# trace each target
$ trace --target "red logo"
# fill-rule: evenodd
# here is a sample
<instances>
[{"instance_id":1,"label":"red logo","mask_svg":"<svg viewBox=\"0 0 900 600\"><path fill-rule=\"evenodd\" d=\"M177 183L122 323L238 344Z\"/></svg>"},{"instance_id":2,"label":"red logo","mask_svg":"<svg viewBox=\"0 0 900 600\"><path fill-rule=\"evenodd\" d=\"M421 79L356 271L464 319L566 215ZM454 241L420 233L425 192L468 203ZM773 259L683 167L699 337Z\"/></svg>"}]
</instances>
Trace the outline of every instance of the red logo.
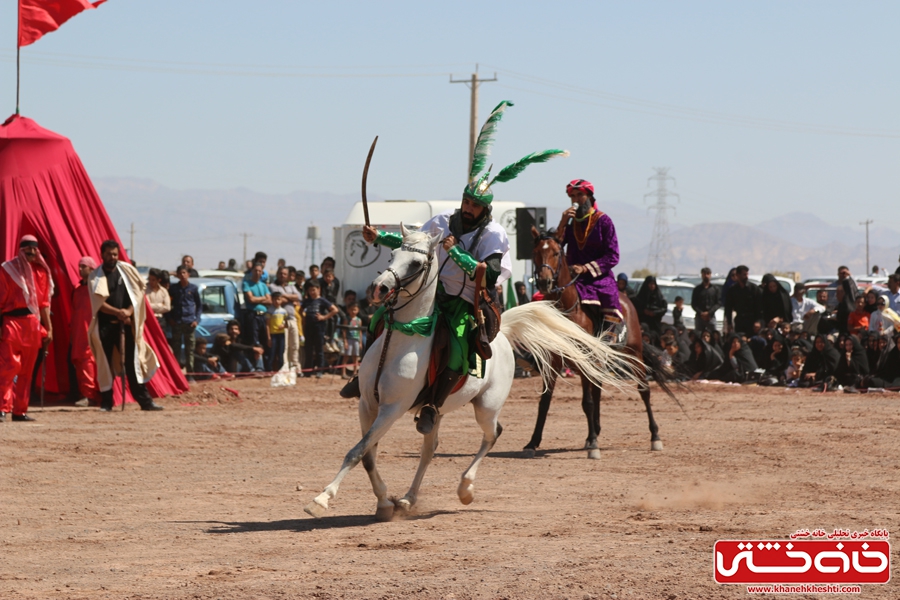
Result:
<instances>
[{"instance_id":1,"label":"red logo","mask_svg":"<svg viewBox=\"0 0 900 600\"><path fill-rule=\"evenodd\" d=\"M719 540L714 545L714 578L717 583L724 584L787 583L816 583L820 584L837 583L886 584L890 579L890 545L888 541L816 540L771 540L753 541Z\"/></svg>"}]
</instances>

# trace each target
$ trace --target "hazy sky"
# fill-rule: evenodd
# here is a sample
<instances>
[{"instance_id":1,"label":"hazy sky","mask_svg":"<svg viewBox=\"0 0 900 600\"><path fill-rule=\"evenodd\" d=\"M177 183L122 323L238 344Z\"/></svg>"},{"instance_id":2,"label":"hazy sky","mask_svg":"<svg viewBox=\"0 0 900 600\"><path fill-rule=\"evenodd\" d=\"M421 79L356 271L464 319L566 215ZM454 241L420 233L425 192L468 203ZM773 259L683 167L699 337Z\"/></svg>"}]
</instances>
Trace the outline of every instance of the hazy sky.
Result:
<instances>
[{"instance_id":1,"label":"hazy sky","mask_svg":"<svg viewBox=\"0 0 900 600\"><path fill-rule=\"evenodd\" d=\"M468 139L469 91L464 85L448 83L449 76L466 77L479 62L482 75L500 80L481 86L481 119L500 99L513 99L495 145L494 160L499 168L531 151L554 147L570 149L572 157L534 167L514 182L496 186L496 198L563 207L565 182L576 177L591 179L600 197L641 205L653 166L671 166L681 198L677 220L684 223L725 220L753 223L794 210L813 211L831 223L855 223L869 216L900 230L900 215L878 209L900 201L895 179L900 161L900 2L635 2L362 2L110 0L97 10L84 13L23 51L21 113L72 139L91 176L145 176L172 188L247 188L269 192L306 191L355 192L370 139L381 136L370 176L370 191L385 198L457 198L464 184ZM0 96L11 114L15 96L15 5L4 1L0 30Z\"/></svg>"}]
</instances>

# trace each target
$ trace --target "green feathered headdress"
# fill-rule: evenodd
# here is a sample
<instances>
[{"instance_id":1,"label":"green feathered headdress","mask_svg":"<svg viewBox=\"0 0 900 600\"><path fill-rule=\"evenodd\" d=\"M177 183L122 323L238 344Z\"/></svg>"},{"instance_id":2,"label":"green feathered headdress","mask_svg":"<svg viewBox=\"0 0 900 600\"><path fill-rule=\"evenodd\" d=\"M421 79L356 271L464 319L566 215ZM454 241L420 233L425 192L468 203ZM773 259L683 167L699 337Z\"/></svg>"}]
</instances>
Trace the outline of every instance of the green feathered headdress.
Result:
<instances>
[{"instance_id":1,"label":"green feathered headdress","mask_svg":"<svg viewBox=\"0 0 900 600\"><path fill-rule=\"evenodd\" d=\"M530 164L546 162L552 158L559 156L569 156L569 151L555 149L532 153L502 169L494 178L489 181L492 166L479 176L486 164L499 123L506 108L514 105L509 101L502 101L491 113L480 132L475 147L469 175L469 181L462 195L484 206L489 206L493 199L493 194L490 188L494 183L510 181L524 171Z\"/></svg>"}]
</instances>

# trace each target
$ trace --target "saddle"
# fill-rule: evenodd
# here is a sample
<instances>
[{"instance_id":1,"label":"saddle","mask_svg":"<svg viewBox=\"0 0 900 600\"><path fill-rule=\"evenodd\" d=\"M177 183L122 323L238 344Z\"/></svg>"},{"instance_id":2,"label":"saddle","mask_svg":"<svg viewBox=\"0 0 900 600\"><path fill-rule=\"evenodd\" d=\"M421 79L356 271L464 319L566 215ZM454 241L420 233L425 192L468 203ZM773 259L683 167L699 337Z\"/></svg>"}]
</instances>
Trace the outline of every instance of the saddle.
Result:
<instances>
[{"instance_id":1,"label":"saddle","mask_svg":"<svg viewBox=\"0 0 900 600\"><path fill-rule=\"evenodd\" d=\"M475 275L474 313L478 329L476 339L476 352L485 360L491 359L492 355L490 344L496 337L500 330L501 318L501 312L496 299L496 291L487 289L486 275L487 265L482 262L476 266Z\"/></svg>"}]
</instances>

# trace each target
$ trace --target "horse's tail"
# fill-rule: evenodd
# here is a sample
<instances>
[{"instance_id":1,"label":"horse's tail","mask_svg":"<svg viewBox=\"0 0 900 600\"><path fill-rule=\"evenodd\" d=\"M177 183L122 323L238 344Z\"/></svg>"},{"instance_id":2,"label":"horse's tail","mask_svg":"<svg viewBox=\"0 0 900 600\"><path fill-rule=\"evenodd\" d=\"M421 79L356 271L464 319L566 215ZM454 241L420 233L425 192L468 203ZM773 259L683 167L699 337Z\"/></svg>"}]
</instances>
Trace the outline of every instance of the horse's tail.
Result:
<instances>
[{"instance_id":1,"label":"horse's tail","mask_svg":"<svg viewBox=\"0 0 900 600\"><path fill-rule=\"evenodd\" d=\"M689 417L681 402L672 389L673 385L677 386L682 389L687 389L675 377L671 377L663 367L656 348L645 343L642 344L642 355L647 373L648 379L653 379L664 392L678 404L684 414Z\"/></svg>"},{"instance_id":2,"label":"horse's tail","mask_svg":"<svg viewBox=\"0 0 900 600\"><path fill-rule=\"evenodd\" d=\"M511 343L530 353L534 358L546 387L551 377L551 363L553 356L559 356L569 365L577 368L595 385L609 385L621 389L639 383L636 373L636 360L633 356L616 350L600 339L592 336L557 310L550 301L530 302L502 313L501 330Z\"/></svg>"}]
</instances>

